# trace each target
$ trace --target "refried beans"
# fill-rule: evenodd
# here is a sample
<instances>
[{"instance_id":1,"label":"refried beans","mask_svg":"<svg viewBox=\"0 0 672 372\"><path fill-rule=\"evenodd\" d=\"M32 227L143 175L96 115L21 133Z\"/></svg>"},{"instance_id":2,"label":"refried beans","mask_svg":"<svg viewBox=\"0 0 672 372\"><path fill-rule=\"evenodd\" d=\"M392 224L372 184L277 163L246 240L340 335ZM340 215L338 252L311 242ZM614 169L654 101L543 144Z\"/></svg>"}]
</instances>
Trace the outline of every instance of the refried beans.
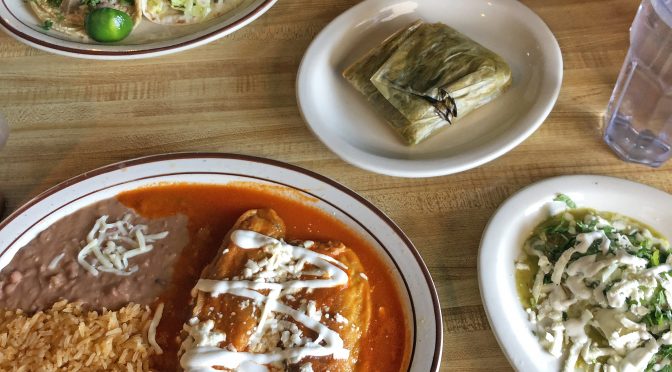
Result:
<instances>
[{"instance_id":1,"label":"refried beans","mask_svg":"<svg viewBox=\"0 0 672 372\"><path fill-rule=\"evenodd\" d=\"M113 198L95 203L61 219L40 233L28 244L19 250L11 262L0 273L0 308L23 310L30 313L49 308L52 304L60 299L83 302L86 307L97 310L104 308L115 310L130 303L151 304L170 285L174 265L182 250L189 243L188 218L182 214L150 219L143 217ZM104 215L109 215L108 221L120 220L125 214L130 214L134 225L142 224L147 225L150 234L168 231L168 236L153 243L154 247L150 252L130 258L131 265L137 265L140 270L128 276L122 276L112 273L100 272L96 277L77 263L77 256L87 235L97 219ZM53 270L49 268L50 263L61 254L65 254Z\"/></svg>"}]
</instances>

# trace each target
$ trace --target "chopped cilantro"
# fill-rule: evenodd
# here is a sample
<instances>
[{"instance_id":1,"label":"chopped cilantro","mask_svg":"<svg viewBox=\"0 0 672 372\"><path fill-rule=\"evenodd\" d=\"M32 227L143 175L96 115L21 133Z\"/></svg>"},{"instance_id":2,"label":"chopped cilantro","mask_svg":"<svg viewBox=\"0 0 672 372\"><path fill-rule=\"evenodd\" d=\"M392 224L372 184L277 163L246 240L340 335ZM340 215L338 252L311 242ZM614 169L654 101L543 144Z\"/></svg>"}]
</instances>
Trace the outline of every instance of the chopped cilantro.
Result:
<instances>
[{"instance_id":1,"label":"chopped cilantro","mask_svg":"<svg viewBox=\"0 0 672 372\"><path fill-rule=\"evenodd\" d=\"M569 208L573 208L573 209L577 207L573 200L566 195L561 193L560 193L555 196L554 201L560 201L565 203Z\"/></svg>"},{"instance_id":2,"label":"chopped cilantro","mask_svg":"<svg viewBox=\"0 0 672 372\"><path fill-rule=\"evenodd\" d=\"M651 258L650 262L652 266L656 266L660 265L660 252L657 248L655 251L654 249L652 256L651 254Z\"/></svg>"},{"instance_id":3,"label":"chopped cilantro","mask_svg":"<svg viewBox=\"0 0 672 372\"><path fill-rule=\"evenodd\" d=\"M646 372L650 372L654 371L654 365L661 362L665 360L670 360L672 357L672 345L661 345L658 352L651 360L645 371ZM659 372L672 372L672 365L664 365L661 369L657 370Z\"/></svg>"},{"instance_id":4,"label":"chopped cilantro","mask_svg":"<svg viewBox=\"0 0 672 372\"><path fill-rule=\"evenodd\" d=\"M662 306L666 304L667 303L666 298L664 291L660 288L659 289L658 287L657 292L654 296L654 304L658 306Z\"/></svg>"},{"instance_id":5,"label":"chopped cilantro","mask_svg":"<svg viewBox=\"0 0 672 372\"><path fill-rule=\"evenodd\" d=\"M580 231L581 232L585 233L586 232L591 232L596 231L596 227L598 222L596 218L590 222L591 223L586 224L580 221L577 221L576 224Z\"/></svg>"},{"instance_id":6,"label":"chopped cilantro","mask_svg":"<svg viewBox=\"0 0 672 372\"><path fill-rule=\"evenodd\" d=\"M649 326L662 326L666 323L672 321L672 312L667 306L667 301L663 288L658 287L655 291L651 299L650 305L653 309L640 320Z\"/></svg>"},{"instance_id":7,"label":"chopped cilantro","mask_svg":"<svg viewBox=\"0 0 672 372\"><path fill-rule=\"evenodd\" d=\"M661 345L661 346L657 355L663 358L664 359L672 359L672 345ZM672 372L672 367L669 365L666 366L667 369L668 367L667 371L671 371Z\"/></svg>"},{"instance_id":8,"label":"chopped cilantro","mask_svg":"<svg viewBox=\"0 0 672 372\"><path fill-rule=\"evenodd\" d=\"M638 258L643 258L647 260L652 261L652 251L646 248L641 248L635 252L635 256L640 257Z\"/></svg>"},{"instance_id":9,"label":"chopped cilantro","mask_svg":"<svg viewBox=\"0 0 672 372\"><path fill-rule=\"evenodd\" d=\"M60 7L62 3L62 0L48 0L48 4L54 7Z\"/></svg>"},{"instance_id":10,"label":"chopped cilantro","mask_svg":"<svg viewBox=\"0 0 672 372\"><path fill-rule=\"evenodd\" d=\"M613 234L614 230L615 229L611 226L604 226L602 229L607 236L611 236Z\"/></svg>"},{"instance_id":11,"label":"chopped cilantro","mask_svg":"<svg viewBox=\"0 0 672 372\"><path fill-rule=\"evenodd\" d=\"M643 322L649 326L662 326L664 321L664 317L661 311L659 311L661 310L656 308L655 310L651 311L642 318L642 322Z\"/></svg>"},{"instance_id":12,"label":"chopped cilantro","mask_svg":"<svg viewBox=\"0 0 672 372\"><path fill-rule=\"evenodd\" d=\"M47 31L51 29L53 25L53 22L50 20L45 20L41 27L45 30Z\"/></svg>"}]
</instances>

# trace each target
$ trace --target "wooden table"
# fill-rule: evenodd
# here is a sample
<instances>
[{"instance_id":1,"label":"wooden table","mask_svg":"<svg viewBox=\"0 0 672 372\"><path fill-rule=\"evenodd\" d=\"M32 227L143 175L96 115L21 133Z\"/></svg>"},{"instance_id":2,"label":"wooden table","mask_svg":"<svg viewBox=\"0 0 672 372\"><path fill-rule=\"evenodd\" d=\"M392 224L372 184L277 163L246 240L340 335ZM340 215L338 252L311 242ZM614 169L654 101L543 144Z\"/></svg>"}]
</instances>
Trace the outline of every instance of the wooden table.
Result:
<instances>
[{"instance_id":1,"label":"wooden table","mask_svg":"<svg viewBox=\"0 0 672 372\"><path fill-rule=\"evenodd\" d=\"M420 250L436 283L442 304L445 341L442 370L505 370L510 368L490 329L478 290L476 263L479 241L485 224L500 203L526 185L553 176L585 173L611 175L638 181L672 193L672 162L657 170L626 163L618 159L602 141L600 133L603 114L628 46L628 29L639 3L634 0L529 0L523 1L542 17L558 39L564 58L564 81L557 104L543 126L515 150L488 164L456 175L426 179L401 179L374 174L345 164L312 135L300 117L295 98L295 76L302 55L313 38L328 22L357 2L353 0L281 0L269 12L249 26L221 40L190 51L155 59L119 62L102 62L65 58L29 48L0 32L0 110L9 120L12 132L6 148L0 152L0 191L6 193L8 212L47 188L70 177L105 164L144 155L178 151L216 151L255 155L292 163L331 177L363 195L395 220Z\"/></svg>"}]
</instances>

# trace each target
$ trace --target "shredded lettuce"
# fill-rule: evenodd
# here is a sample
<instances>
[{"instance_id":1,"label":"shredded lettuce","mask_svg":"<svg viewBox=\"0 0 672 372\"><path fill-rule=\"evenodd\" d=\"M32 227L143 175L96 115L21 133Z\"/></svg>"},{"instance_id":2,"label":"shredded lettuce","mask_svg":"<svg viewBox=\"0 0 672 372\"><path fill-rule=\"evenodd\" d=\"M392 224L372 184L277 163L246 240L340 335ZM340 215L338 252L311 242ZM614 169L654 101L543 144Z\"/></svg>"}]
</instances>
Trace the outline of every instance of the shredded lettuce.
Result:
<instances>
[{"instance_id":1,"label":"shredded lettuce","mask_svg":"<svg viewBox=\"0 0 672 372\"><path fill-rule=\"evenodd\" d=\"M211 4L210 0L171 0L171 7L178 10L182 11L186 16L192 17L200 19L205 18L212 11Z\"/></svg>"},{"instance_id":2,"label":"shredded lettuce","mask_svg":"<svg viewBox=\"0 0 672 372\"><path fill-rule=\"evenodd\" d=\"M154 14L158 14L164 11L164 2L161 0L148 0L147 3L147 11L150 13Z\"/></svg>"}]
</instances>

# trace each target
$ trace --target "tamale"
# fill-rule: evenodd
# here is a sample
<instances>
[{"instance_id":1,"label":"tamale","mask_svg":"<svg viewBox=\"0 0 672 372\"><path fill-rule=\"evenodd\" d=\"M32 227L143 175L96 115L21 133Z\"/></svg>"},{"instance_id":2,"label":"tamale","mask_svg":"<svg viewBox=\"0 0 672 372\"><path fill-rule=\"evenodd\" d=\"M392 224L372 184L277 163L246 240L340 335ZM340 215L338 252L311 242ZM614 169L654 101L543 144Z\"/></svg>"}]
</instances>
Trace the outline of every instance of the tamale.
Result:
<instances>
[{"instance_id":1,"label":"tamale","mask_svg":"<svg viewBox=\"0 0 672 372\"><path fill-rule=\"evenodd\" d=\"M386 119L401 135L408 144L417 144L439 130L499 96L511 83L511 69L501 57L448 26L441 24L428 24L417 21L405 29L397 32L346 70L343 75L383 114Z\"/></svg>"}]
</instances>

